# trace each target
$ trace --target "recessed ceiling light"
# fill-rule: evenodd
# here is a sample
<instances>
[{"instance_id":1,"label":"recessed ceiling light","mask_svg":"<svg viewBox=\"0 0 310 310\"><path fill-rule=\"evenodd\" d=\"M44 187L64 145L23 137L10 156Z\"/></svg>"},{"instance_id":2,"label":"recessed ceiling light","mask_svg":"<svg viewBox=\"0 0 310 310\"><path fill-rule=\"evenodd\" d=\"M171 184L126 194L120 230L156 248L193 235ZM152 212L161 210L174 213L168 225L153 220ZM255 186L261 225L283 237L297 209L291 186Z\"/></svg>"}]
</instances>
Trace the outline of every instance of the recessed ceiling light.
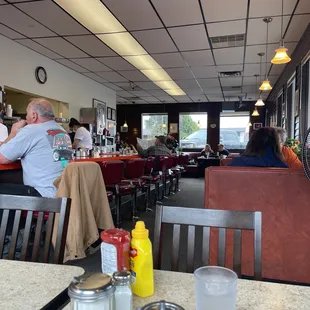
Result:
<instances>
[{"instance_id":1,"label":"recessed ceiling light","mask_svg":"<svg viewBox=\"0 0 310 310\"><path fill-rule=\"evenodd\" d=\"M103 42L139 70L152 81L169 94L174 96L185 95L184 91L176 84L168 74L147 52L143 47L124 27L105 6L100 0L84 1L86 0L52 0L56 3L85 27L92 32ZM162 81L166 82L158 85L157 82L162 82ZM159 85L164 84L164 89ZM169 86L169 90L165 88Z\"/></svg>"}]
</instances>

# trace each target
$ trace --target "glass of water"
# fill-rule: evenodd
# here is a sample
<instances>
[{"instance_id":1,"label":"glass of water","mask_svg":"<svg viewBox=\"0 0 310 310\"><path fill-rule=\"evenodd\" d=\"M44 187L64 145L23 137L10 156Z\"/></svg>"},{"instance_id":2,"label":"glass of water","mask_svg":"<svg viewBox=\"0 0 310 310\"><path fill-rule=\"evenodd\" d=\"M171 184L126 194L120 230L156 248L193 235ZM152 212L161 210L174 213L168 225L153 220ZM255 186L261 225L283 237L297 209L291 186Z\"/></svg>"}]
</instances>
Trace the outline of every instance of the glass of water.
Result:
<instances>
[{"instance_id":1,"label":"glass of water","mask_svg":"<svg viewBox=\"0 0 310 310\"><path fill-rule=\"evenodd\" d=\"M196 310L236 310L237 279L238 279L237 274L233 271L229 269L223 267L213 266L206 266L198 269L194 271L195 281L196 306Z\"/></svg>"}]
</instances>

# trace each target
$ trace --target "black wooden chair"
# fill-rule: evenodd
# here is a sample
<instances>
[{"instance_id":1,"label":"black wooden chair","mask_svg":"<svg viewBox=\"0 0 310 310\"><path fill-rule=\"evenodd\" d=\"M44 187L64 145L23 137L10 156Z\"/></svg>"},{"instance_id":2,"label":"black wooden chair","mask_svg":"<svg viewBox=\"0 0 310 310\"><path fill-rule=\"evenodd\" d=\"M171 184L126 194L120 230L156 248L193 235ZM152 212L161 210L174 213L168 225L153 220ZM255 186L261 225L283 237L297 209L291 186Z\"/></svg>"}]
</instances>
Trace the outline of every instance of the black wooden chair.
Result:
<instances>
[{"instance_id":1,"label":"black wooden chair","mask_svg":"<svg viewBox=\"0 0 310 310\"><path fill-rule=\"evenodd\" d=\"M206 267L209 263L210 241L210 227L214 227L219 228L218 257L218 266L225 266L226 229L234 229L233 269L240 277L241 273L241 250L242 230L250 230L254 231L254 277L259 281L262 277L261 246L262 224L262 216L261 212L238 211L223 210L201 209L165 206L158 205L156 211L153 248L154 260L154 268L161 269L162 261L162 227L164 223L173 225L173 230L171 254L171 269L174 271L179 271L180 233L181 225L187 225L188 229L186 263L186 272L194 272L195 228L199 226L203 227L202 244L202 265ZM170 256L165 251L164 256Z\"/></svg>"},{"instance_id":2,"label":"black wooden chair","mask_svg":"<svg viewBox=\"0 0 310 310\"><path fill-rule=\"evenodd\" d=\"M54 227L55 215L59 213L58 227L57 227L55 247L53 251L52 263L59 264L63 263L67 232L71 203L71 199L63 198L49 198L9 195L0 195L0 208L2 215L0 230L0 259L3 255L5 242L7 235L7 231L10 213L15 213L9 250L7 259L15 259L17 239L21 228L21 222L23 222L22 212L27 211L23 236L22 246L19 260L30 260L34 262L38 261L48 263L50 259L50 257ZM43 235L42 231L44 220L44 213L49 212L45 233L43 255L40 255L41 240ZM32 254L29 253L29 237L34 226L35 228L34 239L32 247ZM38 212L35 220L33 216L34 212Z\"/></svg>"}]
</instances>

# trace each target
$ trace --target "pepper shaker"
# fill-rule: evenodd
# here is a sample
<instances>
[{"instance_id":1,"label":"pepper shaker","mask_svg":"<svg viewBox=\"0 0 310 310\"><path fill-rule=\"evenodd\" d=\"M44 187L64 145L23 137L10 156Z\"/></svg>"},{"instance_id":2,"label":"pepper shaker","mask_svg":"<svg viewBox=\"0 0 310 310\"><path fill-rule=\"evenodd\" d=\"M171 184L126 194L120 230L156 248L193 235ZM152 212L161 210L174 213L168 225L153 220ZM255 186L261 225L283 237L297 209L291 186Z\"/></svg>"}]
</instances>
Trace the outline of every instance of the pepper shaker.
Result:
<instances>
[{"instance_id":1,"label":"pepper shaker","mask_svg":"<svg viewBox=\"0 0 310 310\"><path fill-rule=\"evenodd\" d=\"M130 279L131 279L129 271L118 271L113 274L113 278L115 282L115 310L132 310L133 308L133 298L131 289L130 284Z\"/></svg>"}]
</instances>

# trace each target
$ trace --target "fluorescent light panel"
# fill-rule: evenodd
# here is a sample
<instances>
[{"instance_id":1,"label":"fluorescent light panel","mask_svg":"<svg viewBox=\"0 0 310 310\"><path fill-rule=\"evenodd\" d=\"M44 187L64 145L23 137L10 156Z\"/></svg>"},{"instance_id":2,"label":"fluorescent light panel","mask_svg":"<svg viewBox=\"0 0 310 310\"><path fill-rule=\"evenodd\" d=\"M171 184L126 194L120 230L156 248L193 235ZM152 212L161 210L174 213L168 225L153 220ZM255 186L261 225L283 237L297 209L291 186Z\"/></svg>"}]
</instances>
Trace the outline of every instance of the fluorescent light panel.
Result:
<instances>
[{"instance_id":1,"label":"fluorescent light panel","mask_svg":"<svg viewBox=\"0 0 310 310\"><path fill-rule=\"evenodd\" d=\"M167 73L147 52L99 0L86 1L84 0L52 0L56 3L94 34L103 42L144 74L152 81L169 94L174 96L185 95L184 91L175 83ZM160 80L163 83L157 84Z\"/></svg>"}]
</instances>

